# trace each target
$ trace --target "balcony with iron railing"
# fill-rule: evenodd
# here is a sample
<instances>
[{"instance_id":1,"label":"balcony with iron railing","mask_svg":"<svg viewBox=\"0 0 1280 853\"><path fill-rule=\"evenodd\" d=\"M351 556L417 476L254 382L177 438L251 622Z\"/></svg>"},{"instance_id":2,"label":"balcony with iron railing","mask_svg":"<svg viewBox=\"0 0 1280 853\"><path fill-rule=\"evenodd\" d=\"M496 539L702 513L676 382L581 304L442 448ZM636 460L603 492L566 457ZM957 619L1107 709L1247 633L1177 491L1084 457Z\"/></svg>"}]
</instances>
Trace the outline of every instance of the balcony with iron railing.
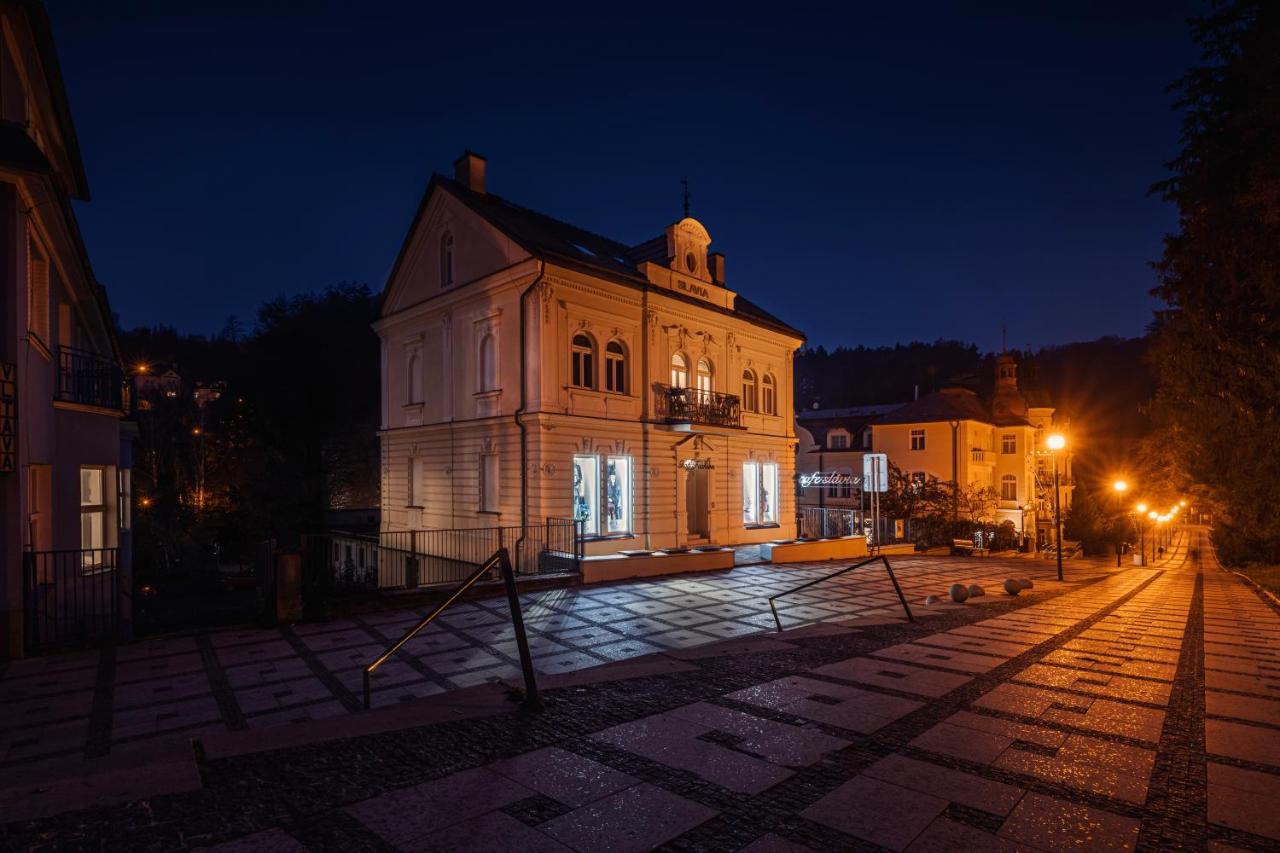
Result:
<instances>
[{"instance_id":1,"label":"balcony with iron railing","mask_svg":"<svg viewBox=\"0 0 1280 853\"><path fill-rule=\"evenodd\" d=\"M59 345L57 352L57 380L54 399L63 402L116 410L124 410L124 374L119 362L113 357L86 350Z\"/></svg>"},{"instance_id":2,"label":"balcony with iron railing","mask_svg":"<svg viewBox=\"0 0 1280 853\"><path fill-rule=\"evenodd\" d=\"M671 424L689 423L743 429L740 399L737 395L725 394L694 388L662 386L656 392L656 415Z\"/></svg>"}]
</instances>

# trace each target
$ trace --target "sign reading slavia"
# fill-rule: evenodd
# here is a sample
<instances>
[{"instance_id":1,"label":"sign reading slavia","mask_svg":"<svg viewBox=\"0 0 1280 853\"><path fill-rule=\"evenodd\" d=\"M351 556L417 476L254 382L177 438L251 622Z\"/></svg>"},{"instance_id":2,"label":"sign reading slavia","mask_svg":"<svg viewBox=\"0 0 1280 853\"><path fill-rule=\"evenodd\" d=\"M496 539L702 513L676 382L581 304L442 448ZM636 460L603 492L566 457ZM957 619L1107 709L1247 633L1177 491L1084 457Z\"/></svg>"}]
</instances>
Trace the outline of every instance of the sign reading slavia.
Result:
<instances>
[{"instance_id":1,"label":"sign reading slavia","mask_svg":"<svg viewBox=\"0 0 1280 853\"><path fill-rule=\"evenodd\" d=\"M0 473L10 473L16 470L18 445L17 426L16 365L0 361Z\"/></svg>"},{"instance_id":2,"label":"sign reading slavia","mask_svg":"<svg viewBox=\"0 0 1280 853\"><path fill-rule=\"evenodd\" d=\"M848 472L824 471L817 471L798 474L799 483L803 488L829 486L860 487L863 478Z\"/></svg>"}]
</instances>

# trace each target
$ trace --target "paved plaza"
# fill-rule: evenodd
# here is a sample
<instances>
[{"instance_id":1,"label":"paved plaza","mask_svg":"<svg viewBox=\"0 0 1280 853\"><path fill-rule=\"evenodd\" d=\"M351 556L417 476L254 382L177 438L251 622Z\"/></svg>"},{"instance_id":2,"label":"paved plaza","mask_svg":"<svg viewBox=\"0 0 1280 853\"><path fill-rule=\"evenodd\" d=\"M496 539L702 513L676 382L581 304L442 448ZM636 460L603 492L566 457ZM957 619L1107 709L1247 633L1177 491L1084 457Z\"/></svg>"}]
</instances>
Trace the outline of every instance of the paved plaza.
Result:
<instances>
[{"instance_id":1,"label":"paved plaza","mask_svg":"<svg viewBox=\"0 0 1280 853\"><path fill-rule=\"evenodd\" d=\"M1216 565L1206 535L1194 529L1163 564L1142 569L1068 562L1068 584L1056 583L1048 562L894 557L918 621L905 622L883 571L859 573L807 592L782 611L788 632L774 634L764 597L833 568L756 566L725 573L528 595L538 666L547 675L547 711L535 715L508 709L269 751L204 747L255 734L336 728L408 709L418 712L491 688L483 679L514 676L511 642L496 601L472 604L431 635L377 689L381 710L354 714L358 666L414 617L408 613L283 631L217 634L12 665L0 683L8 739L6 773L36 773L62 762L108 760L145 744L195 738L194 773L184 788L134 801L5 822L0 834L3 849L430 850L1041 850L1277 849L1280 836L1280 607ZM64 746L40 752L10 730L53 731L32 708L68 708ZM954 580L983 583L990 594L964 605L921 605ZM1036 587L1015 598L1000 594L997 582L1015 573L1033 578ZM155 709L212 706L173 725ZM146 692L167 682L182 693L157 700ZM259 695L286 700L275 708L254 704Z\"/></svg>"}]
</instances>

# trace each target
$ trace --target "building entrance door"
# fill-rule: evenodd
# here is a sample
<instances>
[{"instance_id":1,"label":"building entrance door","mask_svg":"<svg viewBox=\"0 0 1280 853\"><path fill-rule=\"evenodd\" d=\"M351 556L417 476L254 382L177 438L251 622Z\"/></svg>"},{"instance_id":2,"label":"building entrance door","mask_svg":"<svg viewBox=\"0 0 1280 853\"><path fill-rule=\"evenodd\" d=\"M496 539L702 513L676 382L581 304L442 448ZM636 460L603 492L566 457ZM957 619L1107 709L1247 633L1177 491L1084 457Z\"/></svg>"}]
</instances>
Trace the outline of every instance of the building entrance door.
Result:
<instances>
[{"instance_id":1,"label":"building entrance door","mask_svg":"<svg viewBox=\"0 0 1280 853\"><path fill-rule=\"evenodd\" d=\"M686 471L686 506L687 518L686 527L690 538L706 539L709 535L708 486L708 476L709 472L706 468L696 467Z\"/></svg>"}]
</instances>

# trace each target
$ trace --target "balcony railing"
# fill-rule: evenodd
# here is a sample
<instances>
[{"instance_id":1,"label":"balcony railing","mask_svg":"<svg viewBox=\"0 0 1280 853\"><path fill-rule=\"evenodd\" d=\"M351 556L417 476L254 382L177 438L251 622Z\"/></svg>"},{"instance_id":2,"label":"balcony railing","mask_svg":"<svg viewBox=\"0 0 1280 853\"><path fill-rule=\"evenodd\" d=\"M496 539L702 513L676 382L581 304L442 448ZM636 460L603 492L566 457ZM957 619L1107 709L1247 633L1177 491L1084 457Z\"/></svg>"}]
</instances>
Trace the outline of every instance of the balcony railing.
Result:
<instances>
[{"instance_id":1,"label":"balcony railing","mask_svg":"<svg viewBox=\"0 0 1280 853\"><path fill-rule=\"evenodd\" d=\"M740 428L742 424L740 399L737 395L723 394L694 388L662 387L657 394L657 415L670 423L691 423Z\"/></svg>"},{"instance_id":2,"label":"balcony railing","mask_svg":"<svg viewBox=\"0 0 1280 853\"><path fill-rule=\"evenodd\" d=\"M983 449L973 448L971 452L973 464L994 464L993 454Z\"/></svg>"},{"instance_id":3,"label":"balcony railing","mask_svg":"<svg viewBox=\"0 0 1280 853\"><path fill-rule=\"evenodd\" d=\"M118 362L112 357L81 349L59 346L58 351L58 373L55 397L60 401L111 409L122 410L124 405L124 391L123 372Z\"/></svg>"}]
</instances>

